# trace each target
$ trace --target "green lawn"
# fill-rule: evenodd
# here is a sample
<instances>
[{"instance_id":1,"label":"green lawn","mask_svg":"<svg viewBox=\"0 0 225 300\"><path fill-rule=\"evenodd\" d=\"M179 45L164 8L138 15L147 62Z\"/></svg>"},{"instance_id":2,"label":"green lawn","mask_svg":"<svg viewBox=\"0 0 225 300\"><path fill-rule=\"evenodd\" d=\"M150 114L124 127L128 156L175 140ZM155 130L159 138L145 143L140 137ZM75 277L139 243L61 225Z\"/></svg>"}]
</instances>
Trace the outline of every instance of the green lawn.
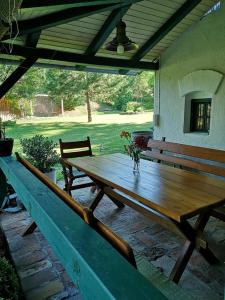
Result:
<instances>
[{"instance_id":1,"label":"green lawn","mask_svg":"<svg viewBox=\"0 0 225 300\"><path fill-rule=\"evenodd\" d=\"M20 138L29 138L36 134L42 134L49 137L56 142L61 138L66 141L80 140L89 136L91 140L93 152L96 155L119 152L123 152L123 143L120 138L120 132L124 130L128 131L149 130L152 124L152 112L145 113L134 115L125 115L115 114L93 115L93 123L86 123L86 116L76 116L68 118L48 118L44 119L42 118L26 120L18 120L16 126L8 127L6 132L8 137L14 137L14 147L13 151L21 152L21 149L19 141Z\"/></svg>"}]
</instances>

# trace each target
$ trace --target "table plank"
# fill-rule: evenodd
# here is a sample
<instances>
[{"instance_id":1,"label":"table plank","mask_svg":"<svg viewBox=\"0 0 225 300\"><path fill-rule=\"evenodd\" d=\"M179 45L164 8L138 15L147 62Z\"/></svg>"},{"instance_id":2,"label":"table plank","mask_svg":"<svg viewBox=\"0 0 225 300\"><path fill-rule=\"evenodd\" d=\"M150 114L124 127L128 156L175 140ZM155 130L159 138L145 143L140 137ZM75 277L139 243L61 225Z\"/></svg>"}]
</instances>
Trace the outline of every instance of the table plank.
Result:
<instances>
[{"instance_id":1,"label":"table plank","mask_svg":"<svg viewBox=\"0 0 225 300\"><path fill-rule=\"evenodd\" d=\"M222 205L225 201L225 183L224 181L197 174L148 161L141 160L140 169L140 175L133 175L133 163L130 157L122 154L112 154L95 157L87 157L76 159L68 159L67 162L107 185L117 189L139 201L150 208L162 214L179 222L184 219L186 219L198 214L204 210Z\"/></svg>"}]
</instances>

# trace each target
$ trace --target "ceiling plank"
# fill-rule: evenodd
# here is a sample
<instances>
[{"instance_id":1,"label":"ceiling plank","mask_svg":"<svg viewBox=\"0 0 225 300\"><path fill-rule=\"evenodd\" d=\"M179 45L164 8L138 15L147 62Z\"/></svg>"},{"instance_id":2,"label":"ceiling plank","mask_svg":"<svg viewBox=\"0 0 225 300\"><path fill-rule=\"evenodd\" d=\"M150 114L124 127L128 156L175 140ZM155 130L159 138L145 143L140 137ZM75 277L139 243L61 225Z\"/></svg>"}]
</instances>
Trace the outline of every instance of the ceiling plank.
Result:
<instances>
[{"instance_id":1,"label":"ceiling plank","mask_svg":"<svg viewBox=\"0 0 225 300\"><path fill-rule=\"evenodd\" d=\"M168 33L185 17L187 16L189 12L195 8L201 1L202 0L187 0L170 18L166 21L140 49L136 52L132 58L132 60L133 60L137 61L141 59Z\"/></svg>"},{"instance_id":2,"label":"ceiling plank","mask_svg":"<svg viewBox=\"0 0 225 300\"><path fill-rule=\"evenodd\" d=\"M127 12L131 5L118 9L114 10L113 10L102 26L101 28L90 44L85 52L86 55L95 55L104 43L108 37L117 25L120 20L126 13Z\"/></svg>"},{"instance_id":3,"label":"ceiling plank","mask_svg":"<svg viewBox=\"0 0 225 300\"><path fill-rule=\"evenodd\" d=\"M0 99L7 93L22 76L29 70L36 61L37 59L37 57L31 57L27 58L20 64L16 70L12 72L12 73L0 86Z\"/></svg>"},{"instance_id":4,"label":"ceiling plank","mask_svg":"<svg viewBox=\"0 0 225 300\"><path fill-rule=\"evenodd\" d=\"M131 4L137 2L137 0L123 0L127 2L121 2L114 4L106 4L95 6L81 7L79 8L75 7L66 9L36 17L31 19L23 20L17 22L13 22L11 28L12 32L11 36L7 35L8 36L3 37L2 41L13 37L35 32L42 30L62 24L74 21L94 14L123 7L123 6ZM8 26L8 23L4 23L5 26ZM19 27L19 32L17 31Z\"/></svg>"},{"instance_id":5,"label":"ceiling plank","mask_svg":"<svg viewBox=\"0 0 225 300\"><path fill-rule=\"evenodd\" d=\"M158 63L146 62L139 62L123 59L108 58L106 57L90 56L86 55L53 50L41 48L33 48L25 47L17 45L14 45L10 52L7 48L7 44L0 43L0 52L3 54L9 54L13 56L20 56L28 58L37 57L42 59L46 59L56 61L62 61L74 63L83 65L98 66L112 67L124 69L141 70L158 70Z\"/></svg>"}]
</instances>

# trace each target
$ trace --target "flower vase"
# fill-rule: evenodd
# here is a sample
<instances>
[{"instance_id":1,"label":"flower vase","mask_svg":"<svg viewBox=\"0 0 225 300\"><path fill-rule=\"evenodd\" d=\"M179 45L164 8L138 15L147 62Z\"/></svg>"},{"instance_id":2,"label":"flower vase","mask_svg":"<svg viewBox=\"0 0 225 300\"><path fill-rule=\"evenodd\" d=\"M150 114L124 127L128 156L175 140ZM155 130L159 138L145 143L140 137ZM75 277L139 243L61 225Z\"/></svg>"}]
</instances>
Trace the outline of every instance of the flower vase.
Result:
<instances>
[{"instance_id":1,"label":"flower vase","mask_svg":"<svg viewBox=\"0 0 225 300\"><path fill-rule=\"evenodd\" d=\"M133 169L133 173L135 174L139 174L139 168L140 162L140 158L138 157L139 158L134 158L133 161L134 162Z\"/></svg>"}]
</instances>

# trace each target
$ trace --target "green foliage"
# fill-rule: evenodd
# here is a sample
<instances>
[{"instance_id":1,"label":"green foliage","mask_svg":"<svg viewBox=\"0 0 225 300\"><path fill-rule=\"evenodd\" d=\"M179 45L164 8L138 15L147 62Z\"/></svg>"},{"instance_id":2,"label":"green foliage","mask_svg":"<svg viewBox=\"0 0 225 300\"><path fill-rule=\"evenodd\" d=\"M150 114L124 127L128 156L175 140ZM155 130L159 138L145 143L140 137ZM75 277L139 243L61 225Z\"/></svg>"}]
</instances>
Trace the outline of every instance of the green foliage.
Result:
<instances>
[{"instance_id":1,"label":"green foliage","mask_svg":"<svg viewBox=\"0 0 225 300\"><path fill-rule=\"evenodd\" d=\"M52 169L50 168L55 165L59 160L59 156L54 148L58 145L55 143L47 137L45 137L42 135L36 135L31 138L28 138L20 139L21 146L24 153L27 157L28 160L37 168L41 171L44 172L48 172Z\"/></svg>"},{"instance_id":2,"label":"green foliage","mask_svg":"<svg viewBox=\"0 0 225 300\"><path fill-rule=\"evenodd\" d=\"M30 115L30 101L34 100L36 94L45 93L49 95L52 101L60 107L63 100L65 110L72 110L79 106L91 101L99 103L105 103L115 109L126 111L128 102L136 102L139 104L132 109L137 110L140 106L139 110L151 109L153 105L154 74L149 72L143 72L135 76L130 76L94 73L88 72L62 70L60 69L49 69L31 68L16 84L9 92L5 98L16 101L13 105L15 105L26 115ZM3 66L0 66L0 81L2 81L12 72L15 67ZM86 107L90 110L90 107Z\"/></svg>"},{"instance_id":3,"label":"green foliage","mask_svg":"<svg viewBox=\"0 0 225 300\"><path fill-rule=\"evenodd\" d=\"M6 299L15 300L19 299L20 289L20 287L18 279L16 274L15 271L10 263L4 258L0 258L0 298L2 299Z\"/></svg>"}]
</instances>

